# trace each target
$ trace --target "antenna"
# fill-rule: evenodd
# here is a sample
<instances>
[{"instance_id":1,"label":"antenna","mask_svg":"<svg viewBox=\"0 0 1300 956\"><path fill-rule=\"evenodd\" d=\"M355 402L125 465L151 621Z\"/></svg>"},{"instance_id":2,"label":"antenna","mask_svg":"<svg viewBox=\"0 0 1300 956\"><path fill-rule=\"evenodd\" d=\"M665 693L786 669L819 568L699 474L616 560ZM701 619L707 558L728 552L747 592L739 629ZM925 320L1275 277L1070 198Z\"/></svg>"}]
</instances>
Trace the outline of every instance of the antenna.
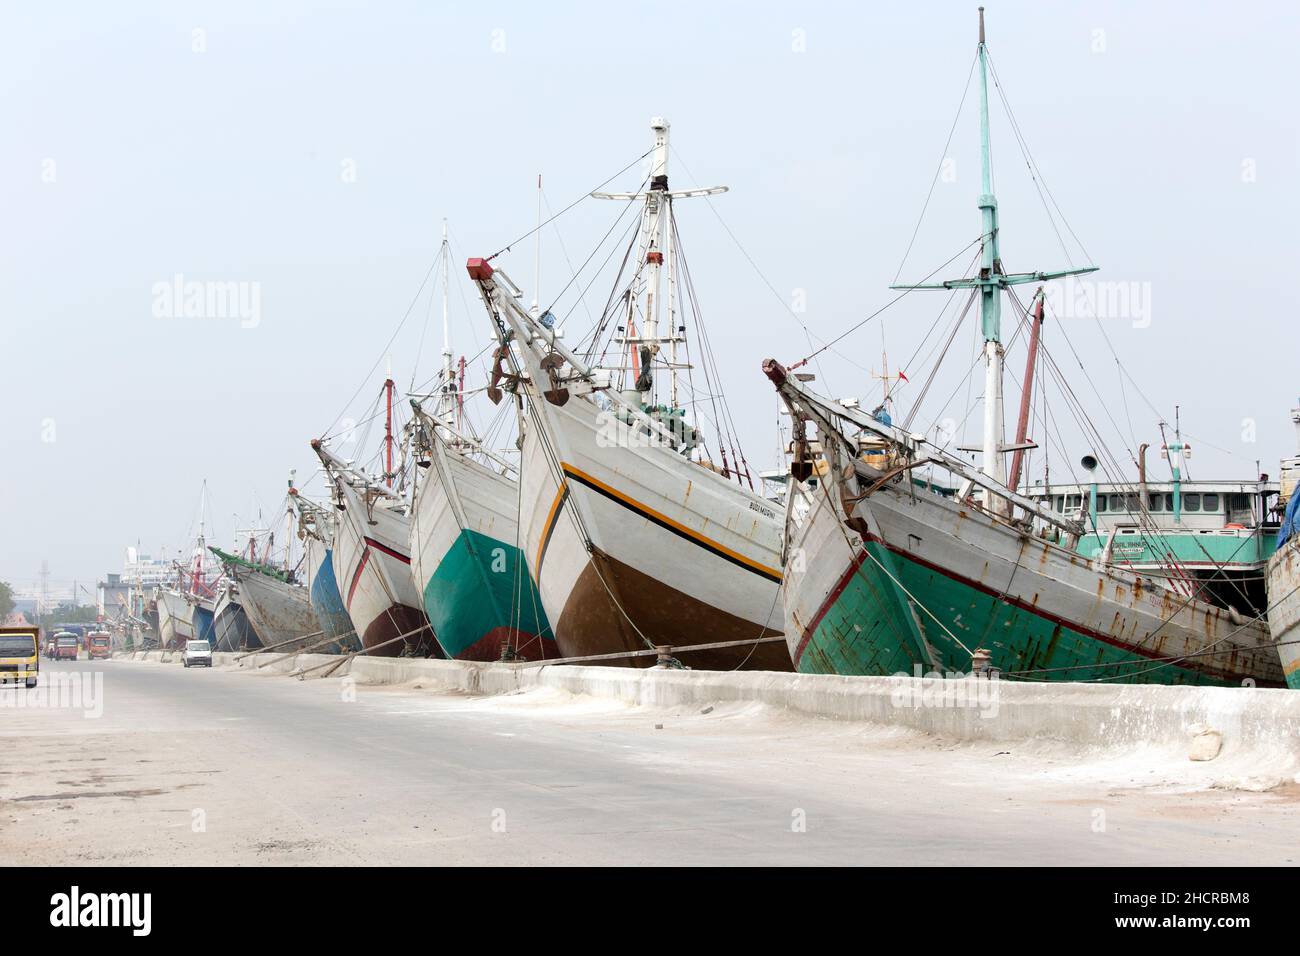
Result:
<instances>
[{"instance_id":1,"label":"antenna","mask_svg":"<svg viewBox=\"0 0 1300 956\"><path fill-rule=\"evenodd\" d=\"M535 270L534 295L532 303L531 313L535 317L539 316L540 304L540 256L542 225L542 177L540 172L537 177L537 227L535 231Z\"/></svg>"},{"instance_id":2,"label":"antenna","mask_svg":"<svg viewBox=\"0 0 1300 956\"><path fill-rule=\"evenodd\" d=\"M441 250L442 262L442 312L444 341L443 345L444 365L450 360L451 352L449 325L448 292L449 260L448 249L449 249L447 220L444 216L442 227L442 246Z\"/></svg>"}]
</instances>

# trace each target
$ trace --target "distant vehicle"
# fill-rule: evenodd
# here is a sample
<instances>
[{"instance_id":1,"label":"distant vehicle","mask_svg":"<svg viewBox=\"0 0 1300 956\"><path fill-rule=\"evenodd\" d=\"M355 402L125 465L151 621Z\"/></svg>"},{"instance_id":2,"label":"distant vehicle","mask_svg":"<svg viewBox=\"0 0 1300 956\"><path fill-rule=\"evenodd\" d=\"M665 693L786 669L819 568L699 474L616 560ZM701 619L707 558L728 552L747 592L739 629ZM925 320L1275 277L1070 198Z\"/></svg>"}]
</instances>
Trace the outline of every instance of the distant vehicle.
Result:
<instances>
[{"instance_id":1,"label":"distant vehicle","mask_svg":"<svg viewBox=\"0 0 1300 956\"><path fill-rule=\"evenodd\" d=\"M183 663L186 668L193 666L204 666L211 667L213 660L210 642L203 640L192 640L186 643L183 654Z\"/></svg>"},{"instance_id":2,"label":"distant vehicle","mask_svg":"<svg viewBox=\"0 0 1300 956\"><path fill-rule=\"evenodd\" d=\"M85 646L90 659L106 659L111 657L111 638L109 632L95 631L86 635Z\"/></svg>"},{"instance_id":3,"label":"distant vehicle","mask_svg":"<svg viewBox=\"0 0 1300 956\"><path fill-rule=\"evenodd\" d=\"M55 635L53 639L53 652L51 656L55 659L69 659L76 660L79 654L80 646L80 641L76 634L64 631Z\"/></svg>"},{"instance_id":4,"label":"distant vehicle","mask_svg":"<svg viewBox=\"0 0 1300 956\"><path fill-rule=\"evenodd\" d=\"M39 669L39 643L40 629L35 626L10 626L0 628L0 682L15 681L25 681L26 687L31 688L37 685Z\"/></svg>"}]
</instances>

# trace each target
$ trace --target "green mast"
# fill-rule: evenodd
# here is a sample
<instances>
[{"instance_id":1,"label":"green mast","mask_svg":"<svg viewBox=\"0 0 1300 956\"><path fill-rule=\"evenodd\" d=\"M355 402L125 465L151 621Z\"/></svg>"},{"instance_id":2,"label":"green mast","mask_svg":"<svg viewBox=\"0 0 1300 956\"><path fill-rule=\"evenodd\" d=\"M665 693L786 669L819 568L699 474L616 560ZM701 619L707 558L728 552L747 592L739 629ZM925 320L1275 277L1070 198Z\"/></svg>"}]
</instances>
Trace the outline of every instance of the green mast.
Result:
<instances>
[{"instance_id":1,"label":"green mast","mask_svg":"<svg viewBox=\"0 0 1300 956\"><path fill-rule=\"evenodd\" d=\"M979 7L979 40L977 50L980 86L979 90L982 191L977 203L981 211L983 232L981 262L981 325L986 342L1000 342L1000 287L992 277L1003 272L999 251L997 201L993 193L988 100L984 8Z\"/></svg>"},{"instance_id":2,"label":"green mast","mask_svg":"<svg viewBox=\"0 0 1300 956\"><path fill-rule=\"evenodd\" d=\"M1048 273L1040 272L1005 274L1000 255L1000 233L996 198L993 192L988 101L987 56L985 37L984 8L980 6L978 48L982 192L978 200L982 222L981 249L981 267L978 277L949 280L938 284L892 285L892 289L938 289L949 290L965 288L979 289L981 327L985 342L986 377L982 472L1005 485L1006 477L1003 454L1012 449L1003 441L1004 427L1002 378L1003 354L1000 326L1001 292L1011 286L1034 282L1043 282L1067 276L1093 272L1098 267L1092 266ZM992 510L1002 507L1001 500L988 492L985 497L986 507Z\"/></svg>"}]
</instances>

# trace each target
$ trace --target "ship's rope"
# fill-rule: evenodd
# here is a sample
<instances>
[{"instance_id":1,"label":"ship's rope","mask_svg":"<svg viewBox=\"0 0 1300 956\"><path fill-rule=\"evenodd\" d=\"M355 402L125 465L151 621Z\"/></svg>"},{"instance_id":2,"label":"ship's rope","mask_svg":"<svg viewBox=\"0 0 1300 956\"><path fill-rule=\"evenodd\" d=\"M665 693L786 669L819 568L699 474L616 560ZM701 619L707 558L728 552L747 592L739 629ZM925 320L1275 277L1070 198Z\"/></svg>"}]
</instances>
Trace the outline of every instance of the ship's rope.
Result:
<instances>
[{"instance_id":1,"label":"ship's rope","mask_svg":"<svg viewBox=\"0 0 1300 956\"><path fill-rule=\"evenodd\" d=\"M958 315L950 333L939 354L937 359L933 364L920 392L914 401L902 426L905 431L909 431L936 377L943 360L964 323L967 316L978 296L977 290L972 290L968 298L965 306Z\"/></svg>"},{"instance_id":2,"label":"ship's rope","mask_svg":"<svg viewBox=\"0 0 1300 956\"><path fill-rule=\"evenodd\" d=\"M648 649L656 646L645 635L627 612L605 578L593 555L594 543L574 501L569 506L562 509L582 539L589 564L613 605L632 628ZM555 477L559 488L568 489L568 481L561 464L559 455L546 432L540 413L535 406L535 401L540 400L535 393L527 397L526 414L531 421L533 437L539 441L550 470ZM516 375L522 374L512 351L508 351L507 357ZM540 589L541 567L536 572ZM523 480L522 471L523 463L521 458L521 485ZM536 388L540 388L540 383L534 383Z\"/></svg>"},{"instance_id":3,"label":"ship's rope","mask_svg":"<svg viewBox=\"0 0 1300 956\"><path fill-rule=\"evenodd\" d=\"M944 163L949 157L949 149L962 112L978 60L978 53L972 59L963 91L942 151L920 213L893 281L896 285L918 235L934 191L943 169Z\"/></svg>"},{"instance_id":4,"label":"ship's rope","mask_svg":"<svg viewBox=\"0 0 1300 956\"><path fill-rule=\"evenodd\" d=\"M974 655L963 641L918 598L881 562L871 553L865 540L861 542L861 550L909 599L938 625L950 639L969 655ZM824 494L816 497L820 506L827 508L830 519L838 529L843 537L851 555L858 550L835 509L835 504L830 498L829 484L823 476L817 483ZM863 574L861 564L855 564L854 571L869 588L872 584ZM831 426L836 434L836 438L847 446L848 442L839 430ZM828 459L828 475L834 466ZM837 472L834 480L837 485L841 480ZM787 493L794 493L795 488L791 487ZM824 440L831 436L819 436Z\"/></svg>"},{"instance_id":5,"label":"ship's rope","mask_svg":"<svg viewBox=\"0 0 1300 956\"><path fill-rule=\"evenodd\" d=\"M669 206L669 226L674 238L674 252L680 264L681 279L694 321L697 326L706 384L716 420L714 426L717 432L720 449L729 448L735 461L737 482L743 474L752 491L753 483L728 402L720 393L721 377L707 328L702 318L692 273L685 257L685 251L680 239L675 216ZM693 377L688 375L688 383L694 396ZM724 473L727 467L724 451ZM688 363L690 354L688 341ZM683 324L685 319L683 308Z\"/></svg>"},{"instance_id":6,"label":"ship's rope","mask_svg":"<svg viewBox=\"0 0 1300 956\"><path fill-rule=\"evenodd\" d=\"M788 370L792 371L806 364L889 309L916 289L911 288L902 290L899 294L831 340L801 359L789 366ZM949 258L921 279L918 285L925 283L962 256L970 249L983 241L985 235L981 233L965 245Z\"/></svg>"},{"instance_id":7,"label":"ship's rope","mask_svg":"<svg viewBox=\"0 0 1300 956\"><path fill-rule=\"evenodd\" d=\"M559 301L571 287L575 285L579 277L587 268L596 255L613 234L629 211L635 207L633 202L627 202L624 209L613 221L605 233L597 243L579 268L551 300L550 305L542 309L539 314L543 315L554 310L558 305ZM586 294L598 278L621 243L613 243L600 268L594 271L592 278L582 290L577 301L584 301ZM634 217L625 228L625 234L639 223ZM576 302L563 316L560 321L566 321L576 307ZM647 185L648 180L643 180L638 192Z\"/></svg>"},{"instance_id":8,"label":"ship's rope","mask_svg":"<svg viewBox=\"0 0 1300 956\"><path fill-rule=\"evenodd\" d=\"M592 192L598 192L615 179L639 163L654 152L654 146L637 157L625 166L596 186L584 192L558 212L503 247L487 257L486 261L490 262L503 253L509 251L513 246L530 237L546 226L550 224L591 196Z\"/></svg>"},{"instance_id":9,"label":"ship's rope","mask_svg":"<svg viewBox=\"0 0 1300 956\"><path fill-rule=\"evenodd\" d=\"M718 210L711 196L706 195L702 198L737 249L772 295L785 311L802 328L809 350L815 349L814 338L819 342L824 341L814 334L809 327L792 307L791 303L779 292L763 271ZM693 180L695 188L699 188L699 182L675 146L670 144L670 150L688 176ZM855 361L850 355L835 349L831 349L832 353L849 364L864 372L871 372L868 368ZM826 378L820 362L816 362L818 376L825 382Z\"/></svg>"}]
</instances>

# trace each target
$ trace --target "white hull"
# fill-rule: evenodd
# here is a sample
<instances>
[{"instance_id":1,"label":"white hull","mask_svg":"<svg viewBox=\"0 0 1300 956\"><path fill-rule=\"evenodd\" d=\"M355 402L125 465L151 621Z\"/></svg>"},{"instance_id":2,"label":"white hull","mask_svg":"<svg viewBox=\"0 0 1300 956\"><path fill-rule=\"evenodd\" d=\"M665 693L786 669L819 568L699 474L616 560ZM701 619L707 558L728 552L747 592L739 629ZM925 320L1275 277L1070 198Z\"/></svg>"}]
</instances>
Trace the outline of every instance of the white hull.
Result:
<instances>
[{"instance_id":1,"label":"white hull","mask_svg":"<svg viewBox=\"0 0 1300 956\"><path fill-rule=\"evenodd\" d=\"M1277 649L1288 685L1300 690L1300 538L1292 537L1271 556L1267 569L1270 633L1278 645Z\"/></svg>"},{"instance_id":2,"label":"white hull","mask_svg":"<svg viewBox=\"0 0 1300 956\"><path fill-rule=\"evenodd\" d=\"M305 587L292 585L256 571L236 567L234 571L238 584L239 602L263 645L287 652L298 649L321 640L320 628Z\"/></svg>"},{"instance_id":3,"label":"white hull","mask_svg":"<svg viewBox=\"0 0 1300 956\"><path fill-rule=\"evenodd\" d=\"M641 649L660 644L683 646L720 641L779 636L783 625L779 600L781 525L771 503L705 467L687 460L664 445L622 441L610 415L579 395L560 407L531 392L522 450L520 523L526 554L562 653L567 656ZM684 614L659 618L628 610L636 597L616 581L615 567L625 568L642 586L658 589L657 601L680 603ZM524 349L534 381L546 379L529 351ZM609 603L610 611L592 610L592 603ZM600 568L592 558L593 550L602 557ZM559 463L546 455L548 444ZM601 637L615 627L620 633Z\"/></svg>"},{"instance_id":4,"label":"white hull","mask_svg":"<svg viewBox=\"0 0 1300 956\"><path fill-rule=\"evenodd\" d=\"M408 633L407 640L389 643L380 650L389 655L400 653L405 642L411 647L431 641L426 627L422 632L408 634L425 622L422 599L412 575L410 557L410 520L406 515L389 510L380 502L369 509L360 495L344 480L339 485L345 510L338 515L333 558L339 590L357 633L368 650Z\"/></svg>"},{"instance_id":5,"label":"white hull","mask_svg":"<svg viewBox=\"0 0 1300 956\"><path fill-rule=\"evenodd\" d=\"M192 609L184 595L176 591L158 590L156 604L158 612L161 646L165 648L183 646L184 643L193 638Z\"/></svg>"}]
</instances>

